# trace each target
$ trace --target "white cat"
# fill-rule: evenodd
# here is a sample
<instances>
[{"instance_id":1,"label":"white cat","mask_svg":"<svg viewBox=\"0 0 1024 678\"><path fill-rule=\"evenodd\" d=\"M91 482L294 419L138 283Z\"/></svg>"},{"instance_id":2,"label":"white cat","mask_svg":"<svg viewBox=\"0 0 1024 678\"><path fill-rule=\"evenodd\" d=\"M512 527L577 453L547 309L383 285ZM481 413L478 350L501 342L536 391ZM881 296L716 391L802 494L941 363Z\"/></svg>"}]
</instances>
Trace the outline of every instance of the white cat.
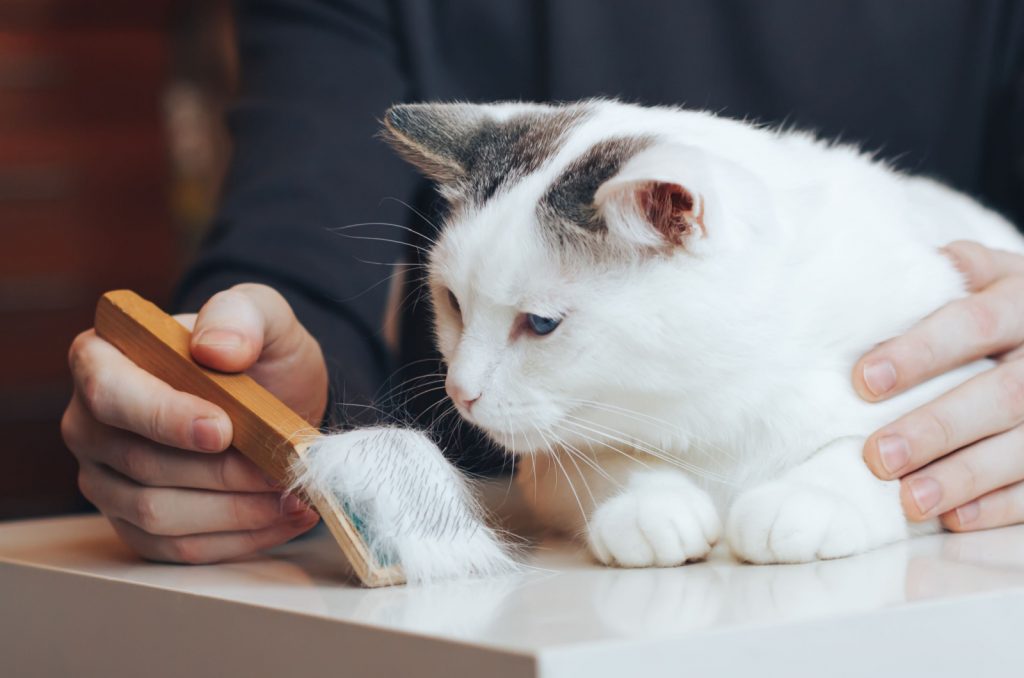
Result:
<instances>
[{"instance_id":1,"label":"white cat","mask_svg":"<svg viewBox=\"0 0 1024 678\"><path fill-rule=\"evenodd\" d=\"M965 292L960 273L937 248L957 238L1024 252L1023 240L1002 217L930 179L902 175L850 146L831 145L806 134L767 129L701 112L589 101L565 106L522 104L420 104L396 106L385 115L386 137L437 184L452 207L428 261L439 348L448 366L447 391L462 415L518 457L519 480L547 525L583 535L599 561L627 567L670 566L704 557L723 533L738 558L757 563L805 561L850 555L905 537L911 531L899 505L898 483L876 480L862 461L862 443L872 431L987 367L985 360L959 369L882 404L866 404L851 389L851 370L859 356Z\"/></svg>"}]
</instances>

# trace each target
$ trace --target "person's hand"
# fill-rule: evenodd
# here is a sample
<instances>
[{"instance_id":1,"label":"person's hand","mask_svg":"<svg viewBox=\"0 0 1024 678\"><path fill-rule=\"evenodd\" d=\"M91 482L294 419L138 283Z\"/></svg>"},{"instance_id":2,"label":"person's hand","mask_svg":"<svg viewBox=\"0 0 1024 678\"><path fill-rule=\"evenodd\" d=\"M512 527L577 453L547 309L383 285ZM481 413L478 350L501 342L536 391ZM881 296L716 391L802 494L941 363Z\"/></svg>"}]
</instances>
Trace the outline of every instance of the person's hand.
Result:
<instances>
[{"instance_id":1,"label":"person's hand","mask_svg":"<svg viewBox=\"0 0 1024 678\"><path fill-rule=\"evenodd\" d=\"M946 371L985 356L995 357L999 364L872 434L865 443L864 458L872 472L881 479L901 478L901 501L908 519L919 521L939 516L944 526L953 531L973 530L1024 522L1024 339L1024 256L961 241L944 248L968 282L971 295L946 305L900 337L884 342L859 360L853 371L854 386L861 397L873 402L885 399Z\"/></svg>"},{"instance_id":2,"label":"person's hand","mask_svg":"<svg viewBox=\"0 0 1024 678\"><path fill-rule=\"evenodd\" d=\"M107 517L120 537L141 556L158 561L208 563L237 557L280 544L312 528L319 519L313 511L265 478L254 464L230 447L233 426L223 409L197 397L176 390L135 365L91 329L75 338L68 357L76 388L61 424L63 439L80 463L78 481L81 493ZM196 361L223 372L246 372L311 422L318 424L327 404L327 369L318 343L298 322L284 298L269 287L246 283L213 296L196 315L177 317L193 331L191 349Z\"/></svg>"}]
</instances>

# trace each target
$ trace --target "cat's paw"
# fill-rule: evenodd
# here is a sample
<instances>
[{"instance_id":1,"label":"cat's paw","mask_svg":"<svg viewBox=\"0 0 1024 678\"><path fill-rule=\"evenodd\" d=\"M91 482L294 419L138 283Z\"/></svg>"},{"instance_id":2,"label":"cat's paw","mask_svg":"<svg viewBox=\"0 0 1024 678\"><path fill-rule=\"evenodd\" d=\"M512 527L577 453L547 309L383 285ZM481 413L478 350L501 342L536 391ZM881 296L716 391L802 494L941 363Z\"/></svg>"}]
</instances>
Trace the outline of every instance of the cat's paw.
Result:
<instances>
[{"instance_id":1,"label":"cat's paw","mask_svg":"<svg viewBox=\"0 0 1024 678\"><path fill-rule=\"evenodd\" d=\"M710 498L698 491L648 491L626 491L608 500L595 511L589 521L587 536L591 552L602 564L626 567L669 567L704 558L718 540L721 530L720 521Z\"/></svg>"},{"instance_id":2,"label":"cat's paw","mask_svg":"<svg viewBox=\"0 0 1024 678\"><path fill-rule=\"evenodd\" d=\"M757 564L807 562L820 559L845 557L877 546L864 511L848 499L814 485L783 481L774 481L754 489L740 496L732 506L727 522L726 537L732 552L741 560Z\"/></svg>"}]
</instances>

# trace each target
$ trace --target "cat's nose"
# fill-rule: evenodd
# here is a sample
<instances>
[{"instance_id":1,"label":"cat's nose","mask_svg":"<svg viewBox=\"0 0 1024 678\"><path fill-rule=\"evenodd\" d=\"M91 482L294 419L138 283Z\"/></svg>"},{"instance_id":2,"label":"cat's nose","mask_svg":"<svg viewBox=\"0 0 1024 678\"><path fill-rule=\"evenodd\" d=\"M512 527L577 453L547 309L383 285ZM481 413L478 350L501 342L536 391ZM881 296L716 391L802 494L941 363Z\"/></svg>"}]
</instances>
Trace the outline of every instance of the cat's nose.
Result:
<instances>
[{"instance_id":1,"label":"cat's nose","mask_svg":"<svg viewBox=\"0 0 1024 678\"><path fill-rule=\"evenodd\" d=\"M470 391L449 376L446 380L446 390L452 401L466 410L470 411L474 403L478 401L481 395L480 391Z\"/></svg>"}]
</instances>

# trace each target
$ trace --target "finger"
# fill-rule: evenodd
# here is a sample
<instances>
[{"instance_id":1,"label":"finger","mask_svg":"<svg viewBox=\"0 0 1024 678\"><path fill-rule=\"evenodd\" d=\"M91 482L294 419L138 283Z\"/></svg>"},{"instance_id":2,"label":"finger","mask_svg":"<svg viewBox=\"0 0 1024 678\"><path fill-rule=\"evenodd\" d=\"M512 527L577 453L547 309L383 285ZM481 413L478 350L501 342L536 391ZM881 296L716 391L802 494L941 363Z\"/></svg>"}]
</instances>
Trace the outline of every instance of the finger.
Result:
<instances>
[{"instance_id":1,"label":"finger","mask_svg":"<svg viewBox=\"0 0 1024 678\"><path fill-rule=\"evenodd\" d=\"M242 284L220 293L211 298L201 310L195 324L191 349L196 360L215 369L231 372L245 371L260 383L272 385L275 395L312 423L318 424L326 404L327 378L321 347L296 318L289 304L278 292L264 285Z\"/></svg>"},{"instance_id":2,"label":"finger","mask_svg":"<svg viewBox=\"0 0 1024 678\"><path fill-rule=\"evenodd\" d=\"M204 534L196 534L171 537L159 537L148 533L129 523L116 519L111 522L119 536L140 555L148 559L163 562L194 564L214 563L255 553L284 543L311 529L318 521L316 514L310 516L260 529Z\"/></svg>"},{"instance_id":3,"label":"finger","mask_svg":"<svg viewBox=\"0 0 1024 678\"><path fill-rule=\"evenodd\" d=\"M957 269L962 273L969 290L976 291L983 289L1002 278L1013 275L1024 275L1024 257L1014 253L986 247L977 242L961 240L953 242L941 249L943 253L952 260Z\"/></svg>"},{"instance_id":4,"label":"finger","mask_svg":"<svg viewBox=\"0 0 1024 678\"><path fill-rule=\"evenodd\" d=\"M193 395L178 391L137 366L110 344L89 330L74 341L69 359L75 385L75 393L89 413L103 424L131 431L144 437L169 446L196 451L215 452L225 450L232 440L231 422L221 408Z\"/></svg>"},{"instance_id":5,"label":"finger","mask_svg":"<svg viewBox=\"0 0 1024 678\"><path fill-rule=\"evenodd\" d=\"M878 478L889 479L903 476L953 451L987 437L1009 430L1024 421L1024 363L1014 362L1000 365L976 376L935 400L915 410L871 435L865 443L864 459Z\"/></svg>"},{"instance_id":6,"label":"finger","mask_svg":"<svg viewBox=\"0 0 1024 678\"><path fill-rule=\"evenodd\" d=\"M901 500L906 516L913 521L926 520L953 509L1001 487L1024 479L1024 428L1018 426L1010 431L983 440L951 454L904 478L901 484Z\"/></svg>"},{"instance_id":7,"label":"finger","mask_svg":"<svg viewBox=\"0 0 1024 678\"><path fill-rule=\"evenodd\" d=\"M141 485L152 487L172 487L248 493L280 491L280 487L263 475L255 464L232 448L218 455L203 455L159 445L138 436L109 428L103 440L91 457L94 461L104 464Z\"/></svg>"},{"instance_id":8,"label":"finger","mask_svg":"<svg viewBox=\"0 0 1024 678\"><path fill-rule=\"evenodd\" d=\"M73 397L61 423L63 437L71 451L80 461L105 465L143 485L159 487L177 487L242 492L264 492L281 490L276 484L261 473L256 465L233 449L216 455L198 454L158 444L137 435L102 424L87 414L77 397Z\"/></svg>"},{"instance_id":9,"label":"finger","mask_svg":"<svg viewBox=\"0 0 1024 678\"><path fill-rule=\"evenodd\" d=\"M191 350L196 360L210 367L227 372L247 371L261 356L267 361L293 356L299 351L307 334L295 317L288 303L278 292L267 286L254 284L242 284L216 294L207 301L198 314L193 332Z\"/></svg>"},{"instance_id":10,"label":"finger","mask_svg":"<svg viewBox=\"0 0 1024 678\"><path fill-rule=\"evenodd\" d=\"M982 292L952 302L927 317L903 335L883 343L861 358L854 367L853 380L855 388L861 397L872 402L893 396L932 377L983 357L1002 353L1024 343L1024 276L1013 276L1000 279Z\"/></svg>"},{"instance_id":11,"label":"finger","mask_svg":"<svg viewBox=\"0 0 1024 678\"><path fill-rule=\"evenodd\" d=\"M1024 483L1019 482L1012 485L996 490L941 516L942 523L947 529L958 532L985 529L1015 524L1024 522Z\"/></svg>"},{"instance_id":12,"label":"finger","mask_svg":"<svg viewBox=\"0 0 1024 678\"><path fill-rule=\"evenodd\" d=\"M122 519L151 534L166 536L177 536L200 533L259 529L307 515L313 512L293 495L284 497L278 492L250 493L237 493L175 488L153 488L140 485L104 467L86 463L80 468L79 484L84 496L109 517Z\"/></svg>"}]
</instances>

